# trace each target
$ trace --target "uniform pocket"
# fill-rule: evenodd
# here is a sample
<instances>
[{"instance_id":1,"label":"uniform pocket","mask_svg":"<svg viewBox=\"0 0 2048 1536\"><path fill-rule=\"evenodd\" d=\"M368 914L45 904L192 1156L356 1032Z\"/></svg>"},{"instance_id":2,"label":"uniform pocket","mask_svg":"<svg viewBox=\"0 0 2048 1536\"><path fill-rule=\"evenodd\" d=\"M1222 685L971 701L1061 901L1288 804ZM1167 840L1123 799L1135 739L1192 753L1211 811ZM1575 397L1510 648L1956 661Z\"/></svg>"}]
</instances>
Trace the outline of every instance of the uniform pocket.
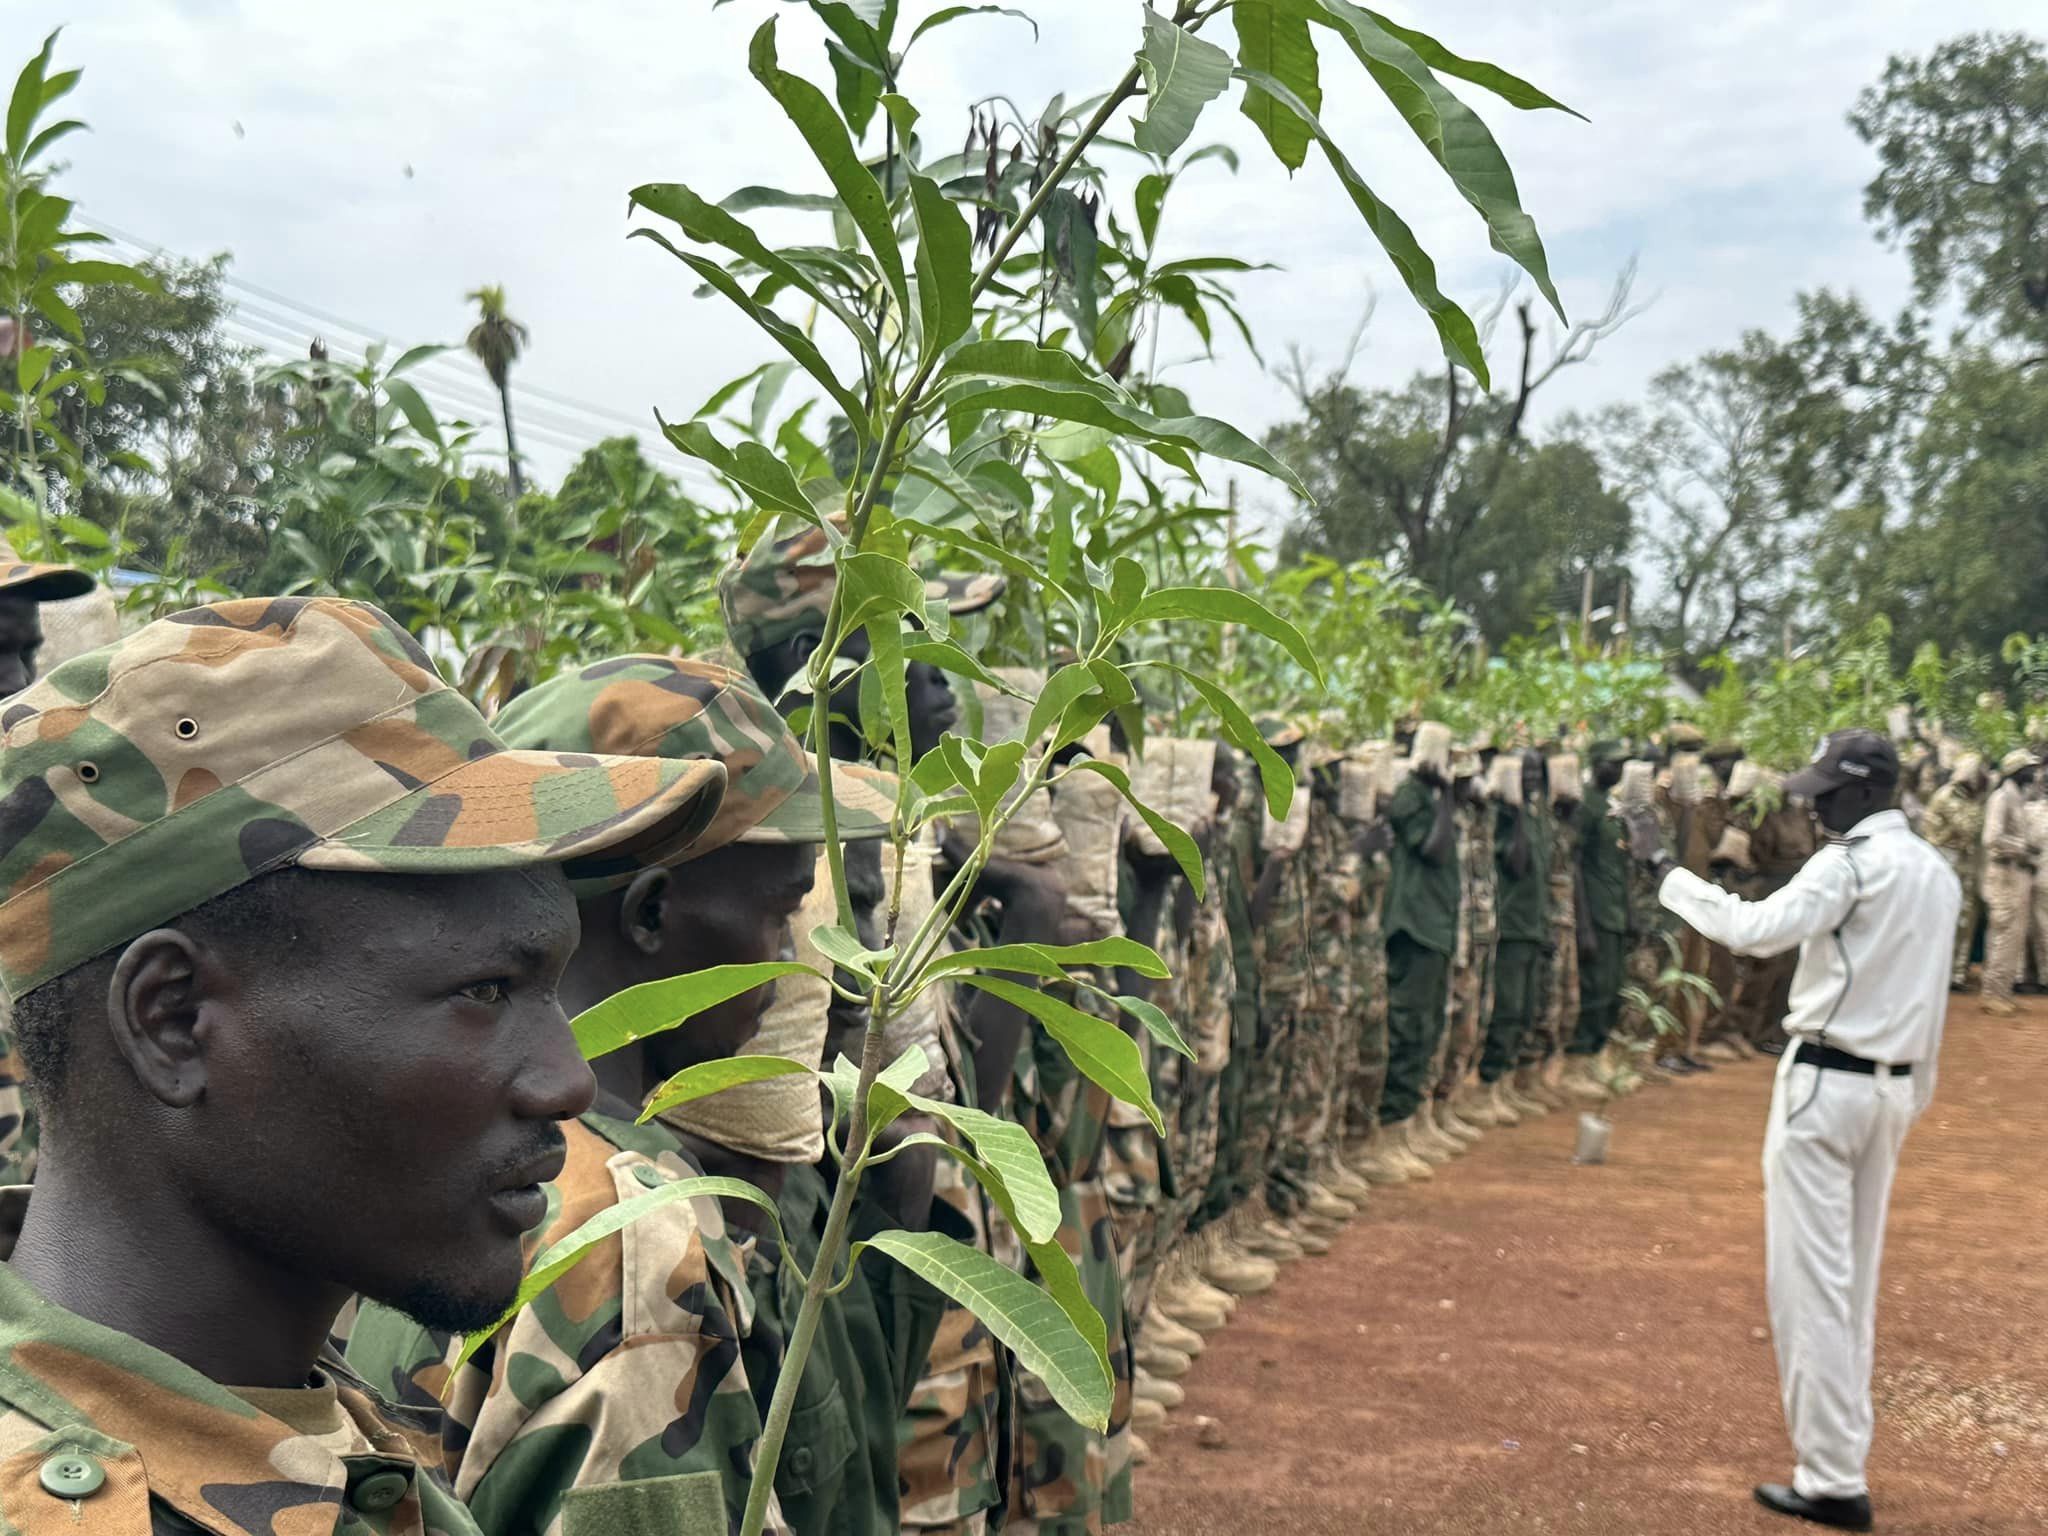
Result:
<instances>
[{"instance_id":1,"label":"uniform pocket","mask_svg":"<svg viewBox=\"0 0 2048 1536\"><path fill-rule=\"evenodd\" d=\"M1818 1101L1826 1074L1825 1069L1807 1064L1796 1064L1786 1083L1788 1109L1785 1122L1788 1127L1794 1123Z\"/></svg>"}]
</instances>

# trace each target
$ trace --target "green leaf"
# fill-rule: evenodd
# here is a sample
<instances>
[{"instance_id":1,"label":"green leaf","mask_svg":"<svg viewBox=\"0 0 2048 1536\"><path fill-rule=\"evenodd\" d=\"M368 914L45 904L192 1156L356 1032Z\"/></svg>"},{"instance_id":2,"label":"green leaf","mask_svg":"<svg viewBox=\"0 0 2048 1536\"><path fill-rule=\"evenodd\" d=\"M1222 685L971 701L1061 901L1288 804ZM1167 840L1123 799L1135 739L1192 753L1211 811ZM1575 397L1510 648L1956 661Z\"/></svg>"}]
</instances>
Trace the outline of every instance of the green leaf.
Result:
<instances>
[{"instance_id":1,"label":"green leaf","mask_svg":"<svg viewBox=\"0 0 2048 1536\"><path fill-rule=\"evenodd\" d=\"M1100 688L1096 678L1085 664L1076 663L1063 666L1053 673L1034 704L1027 721L1023 738L1028 743L1037 744L1052 724L1061 719L1076 700ZM1061 744L1054 742L1054 750Z\"/></svg>"},{"instance_id":2,"label":"green leaf","mask_svg":"<svg viewBox=\"0 0 2048 1536\"><path fill-rule=\"evenodd\" d=\"M810 938L813 945L825 958L860 977L871 979L879 975L896 953L894 945L879 951L868 951L856 935L837 925L818 925L811 930Z\"/></svg>"},{"instance_id":3,"label":"green leaf","mask_svg":"<svg viewBox=\"0 0 2048 1536\"><path fill-rule=\"evenodd\" d=\"M1112 393L1108 387L1094 383L1040 383L966 379L948 388L948 406L1017 411L1104 427L1122 437L1140 440L1171 461L1174 454L1202 453L1250 466L1279 479L1304 500L1314 499L1292 470L1260 445L1226 423L1202 416L1158 417Z\"/></svg>"},{"instance_id":4,"label":"green leaf","mask_svg":"<svg viewBox=\"0 0 2048 1536\"><path fill-rule=\"evenodd\" d=\"M901 518L896 525L963 553L971 554L1013 576L1051 592L1072 612L1079 614L1080 606L1073 593L1030 561L989 541L961 531L919 519ZM919 467L929 462L920 454L913 454L909 473L926 473Z\"/></svg>"},{"instance_id":5,"label":"green leaf","mask_svg":"<svg viewBox=\"0 0 2048 1536\"><path fill-rule=\"evenodd\" d=\"M879 681L888 749L898 765L910 762L912 755L906 669L903 641L903 616L901 612L870 613L865 625L874 664L872 671Z\"/></svg>"},{"instance_id":6,"label":"green leaf","mask_svg":"<svg viewBox=\"0 0 2048 1536\"><path fill-rule=\"evenodd\" d=\"M585 1059L595 1059L644 1038L667 1031L703 1011L782 976L810 972L810 967L794 962L771 962L747 965L723 965L626 988L581 1013L570 1023Z\"/></svg>"},{"instance_id":7,"label":"green leaf","mask_svg":"<svg viewBox=\"0 0 2048 1536\"><path fill-rule=\"evenodd\" d=\"M1068 352L1017 339L972 341L955 350L933 382L936 387L971 378L1068 385L1105 391L1122 399L1126 393L1105 376L1097 374Z\"/></svg>"},{"instance_id":8,"label":"green leaf","mask_svg":"<svg viewBox=\"0 0 2048 1536\"><path fill-rule=\"evenodd\" d=\"M706 1196L742 1200L764 1209L774 1221L780 1238L780 1219L774 1202L751 1185L733 1178L707 1176L675 1180L628 1200L605 1208L535 1257L510 1306L487 1329L465 1336L450 1369L451 1382L476 1351L536 1298L562 1278L591 1248L643 1217L676 1201Z\"/></svg>"},{"instance_id":9,"label":"green leaf","mask_svg":"<svg viewBox=\"0 0 2048 1536\"><path fill-rule=\"evenodd\" d=\"M1187 141L1204 107L1228 87L1232 60L1226 51L1195 36L1155 10L1144 9L1144 39L1137 56L1147 84L1145 110L1134 129L1133 140L1140 152L1169 157Z\"/></svg>"},{"instance_id":10,"label":"green leaf","mask_svg":"<svg viewBox=\"0 0 2048 1536\"><path fill-rule=\"evenodd\" d=\"M73 132L88 130L88 125L79 119L63 119L40 130L29 142L22 153L21 160L24 165L32 164L55 142Z\"/></svg>"},{"instance_id":11,"label":"green leaf","mask_svg":"<svg viewBox=\"0 0 2048 1536\"><path fill-rule=\"evenodd\" d=\"M1347 0L1320 0L1328 17L1343 32L1361 61L1460 191L1487 222L1493 246L1526 270L1562 321L1566 316L1549 274L1546 255L1533 220L1521 207L1513 174L1495 139L1478 116L1439 81L1410 46L1381 27L1371 14Z\"/></svg>"},{"instance_id":12,"label":"green leaf","mask_svg":"<svg viewBox=\"0 0 2048 1536\"><path fill-rule=\"evenodd\" d=\"M1320 660L1299 631L1248 594L1228 587L1178 587L1158 589L1141 597L1132 612L1133 623L1192 618L1207 623L1238 623L1277 642L1320 683L1323 677Z\"/></svg>"},{"instance_id":13,"label":"green leaf","mask_svg":"<svg viewBox=\"0 0 2048 1536\"><path fill-rule=\"evenodd\" d=\"M710 204L681 183L647 183L633 189L628 203L676 223L689 238L700 243L718 245L812 297L848 330L872 365L879 363L879 346L872 328L827 285L821 283L803 266L765 245L751 227L735 216L733 208L743 194L736 194L721 204ZM776 193L789 206L807 205L807 200ZM836 198L817 199L830 211L839 207ZM769 189L753 188L748 191L765 196Z\"/></svg>"},{"instance_id":14,"label":"green leaf","mask_svg":"<svg viewBox=\"0 0 2048 1536\"><path fill-rule=\"evenodd\" d=\"M832 195L790 193L777 188L761 186L747 186L719 200L717 207L734 215L764 208L833 213L841 207L838 199Z\"/></svg>"},{"instance_id":15,"label":"green leaf","mask_svg":"<svg viewBox=\"0 0 2048 1536\"><path fill-rule=\"evenodd\" d=\"M1231 12L1239 44L1238 59L1244 68L1270 75L1286 84L1313 113L1322 110L1318 60L1308 23L1314 0L1238 0ZM1240 109L1259 130L1290 175L1304 164L1312 134L1299 116L1253 85L1247 88Z\"/></svg>"},{"instance_id":16,"label":"green leaf","mask_svg":"<svg viewBox=\"0 0 2048 1536\"><path fill-rule=\"evenodd\" d=\"M54 30L46 38L39 52L20 71L9 104L6 125L6 146L9 157L17 160L21 158L33 124L43 105L45 75L58 33Z\"/></svg>"},{"instance_id":17,"label":"green leaf","mask_svg":"<svg viewBox=\"0 0 2048 1536\"><path fill-rule=\"evenodd\" d=\"M826 49L834 72L837 98L842 115L856 139L866 134L886 83L880 71L834 39L827 38Z\"/></svg>"},{"instance_id":18,"label":"green leaf","mask_svg":"<svg viewBox=\"0 0 2048 1536\"><path fill-rule=\"evenodd\" d=\"M392 402L397 405L417 434L437 447L445 446L440 424L416 388L407 381L387 376L384 382L385 392Z\"/></svg>"},{"instance_id":19,"label":"green leaf","mask_svg":"<svg viewBox=\"0 0 2048 1536\"><path fill-rule=\"evenodd\" d=\"M657 244L695 271L707 284L721 294L765 331L834 398L853 425L864 430L868 418L865 405L849 387L841 382L811 338L804 331L752 297L722 266L696 253L682 249L658 231L646 228L630 230L628 238L643 238Z\"/></svg>"},{"instance_id":20,"label":"green leaf","mask_svg":"<svg viewBox=\"0 0 2048 1536\"><path fill-rule=\"evenodd\" d=\"M910 1105L950 1125L972 1145L985 1173L993 1175L1009 1198L1004 1210L1027 1243L1048 1242L1057 1236L1062 1217L1058 1193L1047 1172L1043 1154L1034 1138L1022 1125L964 1105L929 1099L907 1091L907 1085L902 1089Z\"/></svg>"},{"instance_id":21,"label":"green leaf","mask_svg":"<svg viewBox=\"0 0 2048 1536\"><path fill-rule=\"evenodd\" d=\"M1190 684L1218 717L1227 739L1256 760L1269 813L1278 821L1285 818L1298 785L1292 769L1265 740L1252 719L1223 688L1194 671L1166 661L1148 660L1137 664L1165 667Z\"/></svg>"},{"instance_id":22,"label":"green leaf","mask_svg":"<svg viewBox=\"0 0 2048 1536\"><path fill-rule=\"evenodd\" d=\"M758 443L741 442L736 449L727 449L702 421L673 424L655 415L665 437L677 449L712 466L747 491L760 505L816 523L822 519L782 460Z\"/></svg>"},{"instance_id":23,"label":"green leaf","mask_svg":"<svg viewBox=\"0 0 2048 1536\"><path fill-rule=\"evenodd\" d=\"M801 1062L778 1056L762 1054L731 1057L695 1064L671 1076L655 1090L636 1119L641 1125L674 1107L746 1084L794 1075L815 1075L814 1070Z\"/></svg>"},{"instance_id":24,"label":"green leaf","mask_svg":"<svg viewBox=\"0 0 2048 1536\"><path fill-rule=\"evenodd\" d=\"M842 622L848 632L865 623L879 611L892 615L909 614L923 619L926 590L922 578L903 561L874 550L865 550L841 556L838 563Z\"/></svg>"},{"instance_id":25,"label":"green leaf","mask_svg":"<svg viewBox=\"0 0 2048 1536\"><path fill-rule=\"evenodd\" d=\"M1587 121L1585 115L1557 100L1528 82L1493 65L1461 58L1428 34L1402 26L1378 12L1367 12L1383 29L1407 44L1432 69L1480 85L1515 106L1524 110L1555 109Z\"/></svg>"},{"instance_id":26,"label":"green leaf","mask_svg":"<svg viewBox=\"0 0 2048 1536\"><path fill-rule=\"evenodd\" d=\"M1065 978L1065 967L1086 965L1128 969L1150 978L1165 979L1171 972L1152 948L1128 937L1119 936L1097 941L1066 945L1019 943L949 951L935 957L926 970L927 979L966 970L1022 972L1056 980Z\"/></svg>"},{"instance_id":27,"label":"green leaf","mask_svg":"<svg viewBox=\"0 0 2048 1536\"><path fill-rule=\"evenodd\" d=\"M989 669L978 659L951 640L927 636L904 644L903 654L906 661L921 661L945 671L971 678L977 682L1015 697L1024 697L1018 690Z\"/></svg>"},{"instance_id":28,"label":"green leaf","mask_svg":"<svg viewBox=\"0 0 2048 1536\"><path fill-rule=\"evenodd\" d=\"M1296 114L1319 144L1370 229L1394 263L1408 289L1430 315L1449 358L1470 370L1483 388L1491 385L1476 328L1468 315L1437 288L1435 264L1421 248L1408 225L1373 193L1324 129L1315 113L1290 89L1273 76L1256 70L1238 69L1236 75Z\"/></svg>"},{"instance_id":29,"label":"green leaf","mask_svg":"<svg viewBox=\"0 0 2048 1536\"><path fill-rule=\"evenodd\" d=\"M1114 1388L1105 1358L1076 1327L1066 1308L1040 1287L988 1255L939 1233L882 1232L855 1246L854 1256L869 1248L889 1256L973 1313L1022 1363L1042 1380L1055 1401L1076 1421L1099 1432L1106 1432Z\"/></svg>"},{"instance_id":30,"label":"green leaf","mask_svg":"<svg viewBox=\"0 0 2048 1536\"><path fill-rule=\"evenodd\" d=\"M1143 1110L1158 1133L1165 1135L1163 1120L1153 1099L1143 1056L1135 1042L1115 1024L1082 1011L1058 998L1028 986L987 975L963 972L957 979L1016 1006L1039 1020L1085 1075L1118 1098Z\"/></svg>"},{"instance_id":31,"label":"green leaf","mask_svg":"<svg viewBox=\"0 0 2048 1536\"><path fill-rule=\"evenodd\" d=\"M920 236L915 261L924 331L925 356L935 356L966 333L972 323L972 235L957 205L945 197L933 180L919 173L910 177L912 212Z\"/></svg>"},{"instance_id":32,"label":"green leaf","mask_svg":"<svg viewBox=\"0 0 2048 1536\"><path fill-rule=\"evenodd\" d=\"M100 260L56 262L44 268L38 279L39 283L91 286L109 285L126 287L139 292L153 294L161 291L160 283L146 272L126 263Z\"/></svg>"},{"instance_id":33,"label":"green leaf","mask_svg":"<svg viewBox=\"0 0 2048 1536\"><path fill-rule=\"evenodd\" d=\"M1190 1060L1194 1060L1194 1053L1180 1032L1165 1012L1145 998L1097 989L1123 1011L1138 1019L1152 1037L1163 1046Z\"/></svg>"},{"instance_id":34,"label":"green leaf","mask_svg":"<svg viewBox=\"0 0 2048 1536\"><path fill-rule=\"evenodd\" d=\"M1187 832L1135 797L1124 770L1100 759L1083 758L1076 761L1068 771L1093 772L1109 780L1119 791L1173 856L1199 899L1206 899L1205 872L1199 848Z\"/></svg>"},{"instance_id":35,"label":"green leaf","mask_svg":"<svg viewBox=\"0 0 2048 1536\"><path fill-rule=\"evenodd\" d=\"M1135 204L1140 230L1148 250L1155 244L1157 229L1163 202L1175 179L1172 173L1153 172L1141 178L1135 191Z\"/></svg>"},{"instance_id":36,"label":"green leaf","mask_svg":"<svg viewBox=\"0 0 2048 1536\"><path fill-rule=\"evenodd\" d=\"M944 7L927 17L915 27L905 47L905 53L921 37L930 31L965 16L986 14L1011 17L1024 22L1032 28L1035 43L1040 37L1038 24L1025 12L1014 8L991 4L957 4Z\"/></svg>"},{"instance_id":37,"label":"green leaf","mask_svg":"<svg viewBox=\"0 0 2048 1536\"><path fill-rule=\"evenodd\" d=\"M827 175L877 263L901 313L910 314L907 284L893 222L881 188L858 156L842 122L820 90L802 78L779 69L776 52L776 21L771 17L753 36L749 57L750 69L796 126Z\"/></svg>"}]
</instances>

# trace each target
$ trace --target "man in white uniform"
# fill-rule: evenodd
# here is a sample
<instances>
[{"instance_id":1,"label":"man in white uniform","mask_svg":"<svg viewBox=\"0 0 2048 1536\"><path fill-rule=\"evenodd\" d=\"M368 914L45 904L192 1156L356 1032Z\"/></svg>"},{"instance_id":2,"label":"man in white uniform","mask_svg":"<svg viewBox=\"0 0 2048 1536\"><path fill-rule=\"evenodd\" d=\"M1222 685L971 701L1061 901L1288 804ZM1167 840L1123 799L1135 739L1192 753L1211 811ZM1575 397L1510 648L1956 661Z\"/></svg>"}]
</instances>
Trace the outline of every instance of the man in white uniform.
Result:
<instances>
[{"instance_id":1,"label":"man in white uniform","mask_svg":"<svg viewBox=\"0 0 2048 1536\"><path fill-rule=\"evenodd\" d=\"M1786 781L1787 796L1811 799L1828 841L1783 889L1759 902L1746 901L1673 864L1651 815L1630 813L1631 844L1637 856L1661 869L1660 902L1700 933L1740 955L1767 957L1801 946L1785 1028L1793 1041L1781 1060L1764 1149L1768 1292L1785 1412L1798 1463L1790 1486L1761 1484L1755 1497L1769 1509L1843 1530L1872 1529L1865 1466L1872 1435L1871 1378L1878 1279L1886 1214L1897 1158L1910 1126L1931 1098L1946 1009L1950 950L1962 889L1946 861L1892 808L1900 767L1892 743L1872 731L1848 730L1829 735L1808 767Z\"/></svg>"}]
</instances>

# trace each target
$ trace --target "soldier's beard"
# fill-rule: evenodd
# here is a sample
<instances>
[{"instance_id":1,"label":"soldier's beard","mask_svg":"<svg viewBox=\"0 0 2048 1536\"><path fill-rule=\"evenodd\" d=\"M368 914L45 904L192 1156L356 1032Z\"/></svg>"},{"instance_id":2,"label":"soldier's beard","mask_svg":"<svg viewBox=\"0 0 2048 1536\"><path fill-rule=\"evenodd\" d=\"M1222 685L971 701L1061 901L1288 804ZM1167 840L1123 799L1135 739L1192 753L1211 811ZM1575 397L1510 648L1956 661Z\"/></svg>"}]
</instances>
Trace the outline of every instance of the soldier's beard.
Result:
<instances>
[{"instance_id":1,"label":"soldier's beard","mask_svg":"<svg viewBox=\"0 0 2048 1536\"><path fill-rule=\"evenodd\" d=\"M514 1291L498 1296L483 1296L475 1292L459 1293L436 1282L425 1282L399 1296L385 1299L385 1304L409 1317L431 1332L445 1334L465 1334L478 1331L497 1321L514 1299Z\"/></svg>"}]
</instances>

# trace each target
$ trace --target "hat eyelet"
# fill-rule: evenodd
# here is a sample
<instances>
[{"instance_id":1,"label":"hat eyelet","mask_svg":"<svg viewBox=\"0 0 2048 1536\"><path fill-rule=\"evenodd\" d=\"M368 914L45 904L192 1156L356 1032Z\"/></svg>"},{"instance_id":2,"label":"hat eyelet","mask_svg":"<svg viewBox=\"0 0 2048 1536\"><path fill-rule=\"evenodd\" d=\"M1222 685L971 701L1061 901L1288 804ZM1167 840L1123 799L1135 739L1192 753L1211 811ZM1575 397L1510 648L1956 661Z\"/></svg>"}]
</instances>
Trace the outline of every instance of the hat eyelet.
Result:
<instances>
[{"instance_id":1,"label":"hat eyelet","mask_svg":"<svg viewBox=\"0 0 2048 1536\"><path fill-rule=\"evenodd\" d=\"M195 739L199 733L199 726L196 720L185 716L177 721L174 728L177 736L182 740L189 741Z\"/></svg>"},{"instance_id":2,"label":"hat eyelet","mask_svg":"<svg viewBox=\"0 0 2048 1536\"><path fill-rule=\"evenodd\" d=\"M80 781L89 784L96 782L100 775L99 767L94 763L89 761L83 761L78 764L75 770Z\"/></svg>"}]
</instances>

